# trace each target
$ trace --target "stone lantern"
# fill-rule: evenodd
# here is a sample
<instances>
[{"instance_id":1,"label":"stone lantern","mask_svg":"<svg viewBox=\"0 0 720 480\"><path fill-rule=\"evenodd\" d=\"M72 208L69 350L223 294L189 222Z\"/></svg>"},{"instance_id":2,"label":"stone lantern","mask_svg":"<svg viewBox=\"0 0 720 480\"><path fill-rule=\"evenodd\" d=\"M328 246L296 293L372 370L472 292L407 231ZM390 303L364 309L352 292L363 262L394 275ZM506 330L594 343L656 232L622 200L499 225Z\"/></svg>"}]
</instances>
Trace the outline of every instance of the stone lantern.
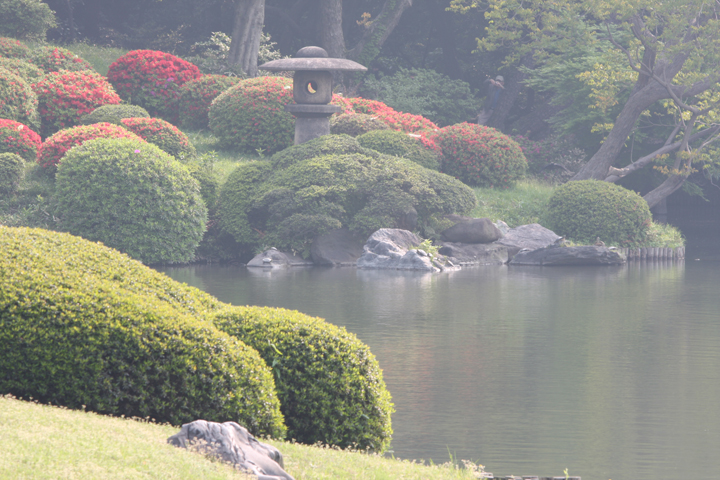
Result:
<instances>
[{"instance_id":1,"label":"stone lantern","mask_svg":"<svg viewBox=\"0 0 720 480\"><path fill-rule=\"evenodd\" d=\"M296 117L295 128L295 144L302 144L314 138L330 133L329 116L342 110L339 106L329 104L332 99L332 71L352 72L359 71L367 71L365 67L353 61L344 59L330 58L324 49L314 46L301 48L293 58L274 60L260 65L258 69L276 72L285 71L294 71L293 86L293 96L296 103L286 105L284 109Z\"/></svg>"}]
</instances>

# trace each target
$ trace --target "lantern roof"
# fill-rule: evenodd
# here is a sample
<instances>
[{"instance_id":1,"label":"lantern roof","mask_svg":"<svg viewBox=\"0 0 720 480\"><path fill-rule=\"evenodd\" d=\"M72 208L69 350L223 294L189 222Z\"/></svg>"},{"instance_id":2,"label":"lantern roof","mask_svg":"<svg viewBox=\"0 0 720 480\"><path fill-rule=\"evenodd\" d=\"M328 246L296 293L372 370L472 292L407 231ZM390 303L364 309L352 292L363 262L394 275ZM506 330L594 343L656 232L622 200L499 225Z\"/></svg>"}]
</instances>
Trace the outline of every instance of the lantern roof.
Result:
<instances>
[{"instance_id":1,"label":"lantern roof","mask_svg":"<svg viewBox=\"0 0 720 480\"><path fill-rule=\"evenodd\" d=\"M259 69L277 72L280 71L343 71L347 72L360 71L365 71L368 69L360 64L351 60L335 58L328 58L328 54L323 48L314 46L308 46L300 49L293 58L280 59L271 61L258 66Z\"/></svg>"}]
</instances>

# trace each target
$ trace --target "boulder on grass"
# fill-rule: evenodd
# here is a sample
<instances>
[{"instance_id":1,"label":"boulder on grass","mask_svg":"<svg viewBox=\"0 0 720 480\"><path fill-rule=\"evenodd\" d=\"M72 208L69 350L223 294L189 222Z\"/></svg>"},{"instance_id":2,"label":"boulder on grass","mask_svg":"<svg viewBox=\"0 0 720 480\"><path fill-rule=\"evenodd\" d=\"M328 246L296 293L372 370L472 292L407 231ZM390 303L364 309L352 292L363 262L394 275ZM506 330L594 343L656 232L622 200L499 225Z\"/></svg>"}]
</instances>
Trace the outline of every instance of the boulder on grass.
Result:
<instances>
[{"instance_id":1,"label":"boulder on grass","mask_svg":"<svg viewBox=\"0 0 720 480\"><path fill-rule=\"evenodd\" d=\"M500 239L496 243L506 246L508 249L509 258L513 258L516 253L523 249L533 250L548 247L555 244L563 238L559 236L554 232L536 223L532 224L522 225L511 229Z\"/></svg>"},{"instance_id":2,"label":"boulder on grass","mask_svg":"<svg viewBox=\"0 0 720 480\"><path fill-rule=\"evenodd\" d=\"M234 422L219 423L202 420L198 420L183 425L180 432L168 438L168 443L181 448L189 448L198 452L215 456L225 462L232 464L242 471L256 475L259 480L295 480L284 469L282 456L278 449L270 445L260 442L243 427Z\"/></svg>"},{"instance_id":3,"label":"boulder on grass","mask_svg":"<svg viewBox=\"0 0 720 480\"><path fill-rule=\"evenodd\" d=\"M470 244L486 244L499 240L503 236L501 232L492 222L489 218L474 218L458 223L440 233L443 241L448 242Z\"/></svg>"},{"instance_id":4,"label":"boulder on grass","mask_svg":"<svg viewBox=\"0 0 720 480\"><path fill-rule=\"evenodd\" d=\"M306 260L300 257L287 252L282 252L273 247L256 256L248 262L247 267L277 268L280 267L307 266L311 266L313 265L312 261Z\"/></svg>"},{"instance_id":5,"label":"boulder on grass","mask_svg":"<svg viewBox=\"0 0 720 480\"><path fill-rule=\"evenodd\" d=\"M619 265L626 262L625 257L616 250L612 250L605 247L591 246L565 247L552 246L544 248L532 250L522 250L515 255L510 262L510 265L558 266L577 266L600 265Z\"/></svg>"}]
</instances>

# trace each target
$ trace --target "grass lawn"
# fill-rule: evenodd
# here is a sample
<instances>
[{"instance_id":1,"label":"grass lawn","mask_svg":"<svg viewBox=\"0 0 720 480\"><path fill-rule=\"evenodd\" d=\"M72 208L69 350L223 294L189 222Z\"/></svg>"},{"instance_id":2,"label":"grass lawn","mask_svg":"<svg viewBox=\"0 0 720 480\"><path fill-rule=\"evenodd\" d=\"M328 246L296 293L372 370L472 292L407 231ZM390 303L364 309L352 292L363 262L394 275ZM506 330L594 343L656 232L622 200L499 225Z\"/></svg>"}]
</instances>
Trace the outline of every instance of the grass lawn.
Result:
<instances>
[{"instance_id":1,"label":"grass lawn","mask_svg":"<svg viewBox=\"0 0 720 480\"><path fill-rule=\"evenodd\" d=\"M495 222L501 220L508 224L511 228L530 223L543 223L543 217L550 197L555 187L539 181L529 178L517 182L511 189L474 188L478 201L478 206L471 212L470 216L475 218L486 217Z\"/></svg>"},{"instance_id":2,"label":"grass lawn","mask_svg":"<svg viewBox=\"0 0 720 480\"><path fill-rule=\"evenodd\" d=\"M168 445L166 439L180 430L176 427L149 423L42 405L0 396L0 426L4 434L0 437L0 479L114 479L253 479L226 465L185 450ZM274 445L283 453L286 470L298 480L335 479L405 479L432 480L481 478L470 469L460 469L449 462L445 465L428 466L363 453L340 451L329 448L314 447L272 440L267 442Z\"/></svg>"}]
</instances>

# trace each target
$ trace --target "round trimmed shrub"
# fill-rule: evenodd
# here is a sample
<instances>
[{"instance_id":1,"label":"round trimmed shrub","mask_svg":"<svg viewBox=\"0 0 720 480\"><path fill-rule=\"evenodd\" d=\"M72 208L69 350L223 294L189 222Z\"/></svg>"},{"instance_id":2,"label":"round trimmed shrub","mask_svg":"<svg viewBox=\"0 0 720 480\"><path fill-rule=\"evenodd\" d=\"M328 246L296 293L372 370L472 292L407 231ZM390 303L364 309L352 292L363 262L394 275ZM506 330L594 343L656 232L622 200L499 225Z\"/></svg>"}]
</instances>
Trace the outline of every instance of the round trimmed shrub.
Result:
<instances>
[{"instance_id":1,"label":"round trimmed shrub","mask_svg":"<svg viewBox=\"0 0 720 480\"><path fill-rule=\"evenodd\" d=\"M154 117L161 117L176 125L178 117L178 101L180 93L180 87L186 83L201 76L199 69L194 65L171 54L152 50L133 50L122 56L110 65L107 77L123 100L145 108Z\"/></svg>"},{"instance_id":2,"label":"round trimmed shrub","mask_svg":"<svg viewBox=\"0 0 720 480\"><path fill-rule=\"evenodd\" d=\"M253 433L283 437L285 431L271 371L255 350L219 330L206 320L197 318L174 294L185 300L202 299L203 294L181 285L109 248L68 234L35 229L0 227L0 311L0 392L76 409L85 408L99 413L147 418L178 425L200 418L220 422L232 419L243 424Z\"/></svg>"},{"instance_id":3,"label":"round trimmed shrub","mask_svg":"<svg viewBox=\"0 0 720 480\"><path fill-rule=\"evenodd\" d=\"M0 153L12 153L18 155L28 162L36 160L37 152L41 144L41 139L38 134L24 124L12 120L0 119Z\"/></svg>"},{"instance_id":4,"label":"round trimmed shrub","mask_svg":"<svg viewBox=\"0 0 720 480\"><path fill-rule=\"evenodd\" d=\"M323 155L334 154L338 155L345 154L359 153L370 156L377 155L360 145L358 140L347 135L334 135L332 134L319 137L299 145L294 145L273 155L270 160L276 169L284 169L296 163Z\"/></svg>"},{"instance_id":5,"label":"round trimmed shrub","mask_svg":"<svg viewBox=\"0 0 720 480\"><path fill-rule=\"evenodd\" d=\"M68 151L59 166L56 177L56 191L54 200L62 229L93 241L99 241L147 264L187 262L194 258L194 251L204 234L207 211L199 192L199 185L186 168L172 157L155 146L138 139L115 138L91 140Z\"/></svg>"},{"instance_id":6,"label":"round trimmed shrub","mask_svg":"<svg viewBox=\"0 0 720 480\"><path fill-rule=\"evenodd\" d=\"M612 244L625 247L636 245L644 240L652 218L647 202L635 192L609 182L595 180L570 181L556 188L548 202L547 219L549 228L573 241L593 244L598 237L608 245Z\"/></svg>"},{"instance_id":7,"label":"round trimmed shrub","mask_svg":"<svg viewBox=\"0 0 720 480\"><path fill-rule=\"evenodd\" d=\"M425 147L421 142L419 138L415 138L405 133L391 130L375 130L356 137L358 142L362 146L389 155L405 158L427 168L435 170L439 170L440 164L438 153Z\"/></svg>"},{"instance_id":8,"label":"round trimmed shrub","mask_svg":"<svg viewBox=\"0 0 720 480\"><path fill-rule=\"evenodd\" d=\"M73 72L69 71L51 72L32 87L38 97L40 115L42 124L41 135L46 137L62 129L78 125L82 116L93 111L101 105L112 104L119 104L121 100L107 80L99 74L88 71Z\"/></svg>"},{"instance_id":9,"label":"round trimmed shrub","mask_svg":"<svg viewBox=\"0 0 720 480\"><path fill-rule=\"evenodd\" d=\"M0 57L0 68L3 68L17 75L30 84L37 82L45 73L40 69L31 63L23 59L17 58L8 58Z\"/></svg>"},{"instance_id":10,"label":"round trimmed shrub","mask_svg":"<svg viewBox=\"0 0 720 480\"><path fill-rule=\"evenodd\" d=\"M0 194L7 195L11 195L16 192L24 176L25 161L20 156L14 153L0 153Z\"/></svg>"},{"instance_id":11,"label":"round trimmed shrub","mask_svg":"<svg viewBox=\"0 0 720 480\"><path fill-rule=\"evenodd\" d=\"M219 329L239 339L256 349L275 373L277 391L288 428L288 436L306 444L320 442L345 448L349 447L381 453L389 446L391 435L391 414L394 410L377 361L368 347L345 329L295 311L263 307L231 307L213 315L213 322Z\"/></svg>"},{"instance_id":12,"label":"round trimmed shrub","mask_svg":"<svg viewBox=\"0 0 720 480\"><path fill-rule=\"evenodd\" d=\"M440 130L431 138L441 150L443 157L443 171L469 185L485 187L505 188L510 186L517 180L523 178L527 168L527 162L519 145L509 137L490 127L473 124L464 123L445 127Z\"/></svg>"},{"instance_id":13,"label":"round trimmed shrub","mask_svg":"<svg viewBox=\"0 0 720 480\"><path fill-rule=\"evenodd\" d=\"M0 37L0 57L10 58L27 59L30 55L30 49L25 44L14 38Z\"/></svg>"},{"instance_id":14,"label":"round trimmed shrub","mask_svg":"<svg viewBox=\"0 0 720 480\"><path fill-rule=\"evenodd\" d=\"M22 123L36 129L40 124L40 118L38 114L38 98L29 84L19 76L3 68L0 68L0 118L12 120Z\"/></svg>"},{"instance_id":15,"label":"round trimmed shrub","mask_svg":"<svg viewBox=\"0 0 720 480\"><path fill-rule=\"evenodd\" d=\"M180 88L179 109L179 115L183 128L200 129L208 128L208 114L210 106L215 98L229 88L237 84L241 80L236 77L230 77L222 75L204 75L186 83Z\"/></svg>"},{"instance_id":16,"label":"round trimmed shrub","mask_svg":"<svg viewBox=\"0 0 720 480\"><path fill-rule=\"evenodd\" d=\"M125 118L150 118L149 113L141 107L135 105L121 104L113 104L109 105L103 105L97 108L90 113L83 115L79 122L84 125L89 125L97 123L111 123L117 125L122 125L121 120Z\"/></svg>"},{"instance_id":17,"label":"round trimmed shrub","mask_svg":"<svg viewBox=\"0 0 720 480\"><path fill-rule=\"evenodd\" d=\"M48 5L40 0L3 0L0 3L0 35L14 38L36 40L45 40L47 30L56 26L55 15Z\"/></svg>"},{"instance_id":18,"label":"round trimmed shrub","mask_svg":"<svg viewBox=\"0 0 720 480\"><path fill-rule=\"evenodd\" d=\"M294 117L283 109L285 105L293 102L292 80L280 77L260 77L241 82L222 93L213 102L209 111L209 126L221 146L234 148L247 152L264 151L271 154L291 146L294 141Z\"/></svg>"},{"instance_id":19,"label":"round trimmed shrub","mask_svg":"<svg viewBox=\"0 0 720 480\"><path fill-rule=\"evenodd\" d=\"M390 128L387 124L375 116L367 114L344 113L339 115L333 115L330 120L330 129L332 134L345 134L354 137L376 130L389 130Z\"/></svg>"},{"instance_id":20,"label":"round trimmed shrub","mask_svg":"<svg viewBox=\"0 0 720 480\"><path fill-rule=\"evenodd\" d=\"M122 126L144 139L144 140L157 146L177 159L182 160L195 157L196 151L194 147L187 136L173 125L159 118L125 118L121 120Z\"/></svg>"},{"instance_id":21,"label":"round trimmed shrub","mask_svg":"<svg viewBox=\"0 0 720 480\"><path fill-rule=\"evenodd\" d=\"M335 94L331 103L339 106L343 109L341 113L356 113L369 114L375 116L388 125L391 129L408 133L437 130L439 128L433 122L419 115L415 115L396 111L382 102L358 97L346 98Z\"/></svg>"},{"instance_id":22,"label":"round trimmed shrub","mask_svg":"<svg viewBox=\"0 0 720 480\"><path fill-rule=\"evenodd\" d=\"M57 72L62 70L71 71L91 71L96 73L90 63L89 63L71 51L61 47L45 46L41 46L31 51L31 61L46 73Z\"/></svg>"},{"instance_id":23,"label":"round trimmed shrub","mask_svg":"<svg viewBox=\"0 0 720 480\"><path fill-rule=\"evenodd\" d=\"M52 174L56 172L58 164L68 150L75 146L80 145L86 141L101 138L129 138L143 141L140 137L124 128L120 126L107 123L101 123L86 126L84 125L61 130L48 138L42 143L37 159L37 163L45 170Z\"/></svg>"}]
</instances>

